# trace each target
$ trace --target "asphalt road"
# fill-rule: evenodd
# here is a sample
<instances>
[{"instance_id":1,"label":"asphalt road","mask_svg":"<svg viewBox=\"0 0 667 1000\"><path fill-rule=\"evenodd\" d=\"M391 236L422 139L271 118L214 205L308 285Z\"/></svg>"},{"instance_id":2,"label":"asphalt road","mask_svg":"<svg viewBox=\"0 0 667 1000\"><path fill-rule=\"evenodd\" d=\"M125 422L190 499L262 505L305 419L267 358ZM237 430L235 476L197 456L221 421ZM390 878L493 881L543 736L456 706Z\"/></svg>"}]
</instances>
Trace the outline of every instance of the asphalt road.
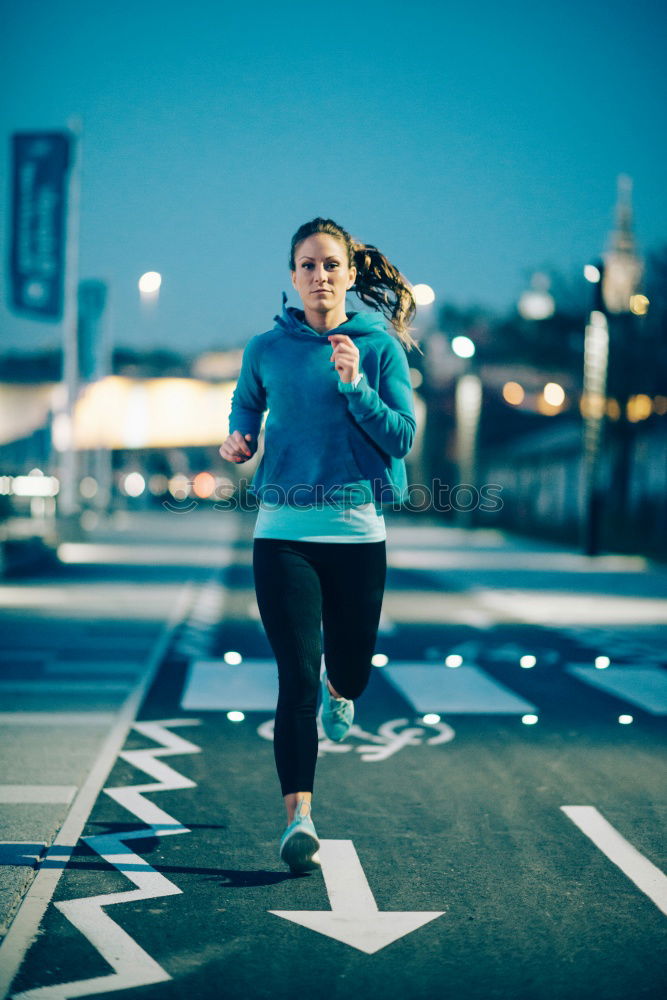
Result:
<instances>
[{"instance_id":1,"label":"asphalt road","mask_svg":"<svg viewBox=\"0 0 667 1000\"><path fill-rule=\"evenodd\" d=\"M277 856L284 820L271 743L276 671L255 608L250 560L252 519L224 523L197 514L174 536L165 520L145 514L92 541L97 548L71 548L61 574L37 586L1 588L15 649L51 623L56 649L22 676L35 690L5 688L5 716L65 711L56 694L39 689L46 675L81 684L118 681L130 642L135 670L122 691L83 690L68 711L107 714L96 739L84 725L18 726L5 721L0 736L16 788L22 759L29 783L79 789L69 803L51 804L50 833L36 803L6 804L16 823L10 875L21 867L23 900L0 949L6 980L17 970L9 995L18 997L131 996L146 998L290 997L303 991L329 998L591 998L633 1000L664 995L666 961L665 761L667 572L642 560L610 556L594 559L490 532L465 532L421 519L388 521L389 576L371 683L356 706L355 729L342 745L321 739L312 815L322 843L322 872L293 876ZM20 839L42 846L36 861L17 865ZM54 615L53 593L69 593L68 611ZM2 683L19 683L16 658ZM98 637L84 657L94 618Z\"/></svg>"}]
</instances>

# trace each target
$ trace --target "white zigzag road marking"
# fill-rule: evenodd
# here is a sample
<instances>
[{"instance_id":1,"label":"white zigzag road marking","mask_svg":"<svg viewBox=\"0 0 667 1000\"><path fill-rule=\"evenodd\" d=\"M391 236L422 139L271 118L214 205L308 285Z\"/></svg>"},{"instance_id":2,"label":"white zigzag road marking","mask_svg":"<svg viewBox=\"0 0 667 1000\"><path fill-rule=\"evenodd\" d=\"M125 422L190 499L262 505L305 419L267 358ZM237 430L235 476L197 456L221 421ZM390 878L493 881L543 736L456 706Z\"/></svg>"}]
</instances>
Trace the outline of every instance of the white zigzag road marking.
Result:
<instances>
[{"instance_id":1,"label":"white zigzag road marking","mask_svg":"<svg viewBox=\"0 0 667 1000\"><path fill-rule=\"evenodd\" d=\"M156 758L176 754L200 752L201 748L164 728L170 726L201 724L199 720L175 720L136 724L132 727L145 736L163 744L164 749L149 748L142 750L122 752L119 757L155 778L160 784L150 784L104 789L108 795L147 824L158 828L155 835L191 832L177 822L175 829L173 818L152 802L143 798L143 792L177 790L194 787L195 783ZM84 838L88 842L96 838Z\"/></svg>"},{"instance_id":2,"label":"white zigzag road marking","mask_svg":"<svg viewBox=\"0 0 667 1000\"><path fill-rule=\"evenodd\" d=\"M169 731L169 727L201 724L199 719L172 719L134 724L133 729L161 744L161 747L121 752L119 757L157 779L157 783L117 788L103 789L107 794L148 825L147 829L92 836L82 838L98 855L125 875L137 888L133 890L59 902L54 904L90 942L114 971L110 975L35 988L14 995L14 1000L64 1000L93 993L103 993L167 981L172 978L149 954L102 909L114 904L157 898L181 893L181 889L126 847L126 841L191 832L142 795L146 792L169 791L193 787L197 784L156 758L170 755L202 752L200 747Z\"/></svg>"}]
</instances>

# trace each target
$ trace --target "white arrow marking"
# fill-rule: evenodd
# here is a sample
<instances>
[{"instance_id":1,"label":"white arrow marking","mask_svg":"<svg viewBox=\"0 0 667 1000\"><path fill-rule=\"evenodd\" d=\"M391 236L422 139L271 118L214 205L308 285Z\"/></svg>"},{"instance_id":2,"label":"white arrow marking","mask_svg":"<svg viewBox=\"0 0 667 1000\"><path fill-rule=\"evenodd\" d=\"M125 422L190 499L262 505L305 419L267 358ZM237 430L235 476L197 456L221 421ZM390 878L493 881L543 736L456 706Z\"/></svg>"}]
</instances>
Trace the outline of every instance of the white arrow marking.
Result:
<instances>
[{"instance_id":1,"label":"white arrow marking","mask_svg":"<svg viewBox=\"0 0 667 1000\"><path fill-rule=\"evenodd\" d=\"M377 906L352 841L348 840L321 840L319 854L326 887L331 906L330 911L268 911L278 916L306 927L369 954L373 954L400 938L442 915L444 911L392 911L380 912Z\"/></svg>"}]
</instances>

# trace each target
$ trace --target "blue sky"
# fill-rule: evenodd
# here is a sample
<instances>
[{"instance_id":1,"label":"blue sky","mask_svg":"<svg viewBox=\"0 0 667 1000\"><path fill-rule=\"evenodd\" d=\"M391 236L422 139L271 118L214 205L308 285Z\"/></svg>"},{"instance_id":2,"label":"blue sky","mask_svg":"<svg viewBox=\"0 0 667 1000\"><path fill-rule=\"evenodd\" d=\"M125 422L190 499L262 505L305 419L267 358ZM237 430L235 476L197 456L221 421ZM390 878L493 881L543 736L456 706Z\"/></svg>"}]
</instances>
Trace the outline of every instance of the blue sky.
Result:
<instances>
[{"instance_id":1,"label":"blue sky","mask_svg":"<svg viewBox=\"0 0 667 1000\"><path fill-rule=\"evenodd\" d=\"M411 281L433 284L440 302L511 308L535 268L553 268L570 276L604 248L613 220L616 178L623 171L634 179L636 231L643 252L667 242L665 5L651 0L545 4L480 0L467 9L459 2L303 2L265 3L116 1L105 6L92 0L23 0L5 7L0 63L3 207L8 208L9 137L14 130L63 127L73 114L83 121L80 278L99 277L110 281L116 343L201 350L236 345L271 326L284 288L297 306L287 267L288 242L298 225L316 215L330 215L357 237L380 247ZM3 262L0 313L0 351L38 349L59 342L57 326L17 318L6 307L7 224L0 235ZM135 283L144 270L159 270L164 282L158 306L149 317L141 312Z\"/></svg>"}]
</instances>

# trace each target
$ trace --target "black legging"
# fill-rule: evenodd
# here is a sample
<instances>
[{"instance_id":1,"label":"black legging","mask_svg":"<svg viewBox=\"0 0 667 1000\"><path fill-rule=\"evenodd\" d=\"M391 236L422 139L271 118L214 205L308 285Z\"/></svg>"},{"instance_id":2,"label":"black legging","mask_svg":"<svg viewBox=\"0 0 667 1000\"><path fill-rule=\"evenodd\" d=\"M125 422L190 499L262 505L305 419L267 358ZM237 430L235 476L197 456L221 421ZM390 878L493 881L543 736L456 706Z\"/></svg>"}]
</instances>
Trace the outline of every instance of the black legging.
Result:
<instances>
[{"instance_id":1,"label":"black legging","mask_svg":"<svg viewBox=\"0 0 667 1000\"><path fill-rule=\"evenodd\" d=\"M358 698L368 684L379 623L386 577L386 541L354 543L332 543L264 538L254 538L253 567L256 596L263 625L278 666L279 690L274 732L274 753L282 794L313 790L318 741L316 715L323 636L325 665L331 684L338 694L350 699Z\"/></svg>"}]
</instances>

